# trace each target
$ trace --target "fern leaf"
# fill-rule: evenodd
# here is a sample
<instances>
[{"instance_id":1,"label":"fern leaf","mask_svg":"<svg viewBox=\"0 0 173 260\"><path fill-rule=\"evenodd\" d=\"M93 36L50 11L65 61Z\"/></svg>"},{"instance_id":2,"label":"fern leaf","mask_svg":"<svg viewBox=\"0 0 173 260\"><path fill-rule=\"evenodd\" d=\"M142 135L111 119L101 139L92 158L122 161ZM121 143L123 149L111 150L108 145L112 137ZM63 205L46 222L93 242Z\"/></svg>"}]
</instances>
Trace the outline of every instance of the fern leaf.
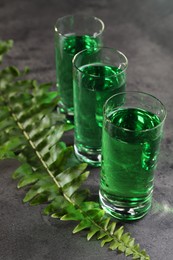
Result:
<instances>
[{"instance_id":1,"label":"fern leaf","mask_svg":"<svg viewBox=\"0 0 173 260\"><path fill-rule=\"evenodd\" d=\"M100 231L100 228L94 225L90 227L90 230L87 235L87 240L89 240L96 234Z\"/></svg>"},{"instance_id":2,"label":"fern leaf","mask_svg":"<svg viewBox=\"0 0 173 260\"><path fill-rule=\"evenodd\" d=\"M84 164L79 164L73 167L69 168L62 172L56 177L57 179L60 183L63 188L65 185L70 183L76 179L82 174L85 169L86 169L87 165L86 163L82 163Z\"/></svg>"},{"instance_id":3,"label":"fern leaf","mask_svg":"<svg viewBox=\"0 0 173 260\"><path fill-rule=\"evenodd\" d=\"M15 179L22 178L23 176L27 176L29 174L33 171L31 166L27 163L24 163L18 167L14 172L12 175L12 178Z\"/></svg>"},{"instance_id":4,"label":"fern leaf","mask_svg":"<svg viewBox=\"0 0 173 260\"><path fill-rule=\"evenodd\" d=\"M82 204L89 196L90 195L90 191L87 189L83 189L81 190L77 190L77 192L74 192L72 196L71 197L72 202L73 202L78 205Z\"/></svg>"},{"instance_id":5,"label":"fern leaf","mask_svg":"<svg viewBox=\"0 0 173 260\"><path fill-rule=\"evenodd\" d=\"M17 186L18 188L22 188L23 187L34 183L39 180L40 175L38 174L33 174L35 175L31 175L27 176L26 174L23 178L21 178Z\"/></svg>"},{"instance_id":6,"label":"fern leaf","mask_svg":"<svg viewBox=\"0 0 173 260\"><path fill-rule=\"evenodd\" d=\"M67 211L63 210L68 204L68 203L64 198L62 195L56 193L56 195L53 199L53 201L51 196L51 198L48 197L48 201L50 200L52 200L44 209L44 214L53 216L55 217L54 213L55 215L58 209L59 212L61 209L62 214L58 216L58 218L63 216L63 214L67 213L65 212Z\"/></svg>"},{"instance_id":7,"label":"fern leaf","mask_svg":"<svg viewBox=\"0 0 173 260\"><path fill-rule=\"evenodd\" d=\"M74 205L69 204L66 208L66 210L65 208L66 214L61 217L61 220L70 220L83 221L83 216L79 209L76 209Z\"/></svg>"},{"instance_id":8,"label":"fern leaf","mask_svg":"<svg viewBox=\"0 0 173 260\"><path fill-rule=\"evenodd\" d=\"M39 194L33 198L30 202L30 205L34 206L42 204L47 202L48 198L48 196L46 192L44 193Z\"/></svg>"},{"instance_id":9,"label":"fern leaf","mask_svg":"<svg viewBox=\"0 0 173 260\"><path fill-rule=\"evenodd\" d=\"M121 236L122 237L124 231L124 227L122 226L114 232L114 235L118 238L116 239L121 240Z\"/></svg>"},{"instance_id":10,"label":"fern leaf","mask_svg":"<svg viewBox=\"0 0 173 260\"><path fill-rule=\"evenodd\" d=\"M65 194L69 197L70 197L77 191L84 181L88 178L89 174L89 171L85 171L87 172L82 173L77 179L69 184L63 187L63 190Z\"/></svg>"},{"instance_id":11,"label":"fern leaf","mask_svg":"<svg viewBox=\"0 0 173 260\"><path fill-rule=\"evenodd\" d=\"M119 249L120 243L117 241L113 240L110 244L109 249L114 250L116 250L118 247Z\"/></svg>"},{"instance_id":12,"label":"fern leaf","mask_svg":"<svg viewBox=\"0 0 173 260\"><path fill-rule=\"evenodd\" d=\"M101 242L101 247L102 247L107 243L111 242L113 239L113 238L109 236L105 236L103 240Z\"/></svg>"},{"instance_id":13,"label":"fern leaf","mask_svg":"<svg viewBox=\"0 0 173 260\"><path fill-rule=\"evenodd\" d=\"M28 202L32 199L37 195L41 193L42 192L44 191L40 189L40 190L36 187L32 187L26 194L23 200L23 202Z\"/></svg>"},{"instance_id":14,"label":"fern leaf","mask_svg":"<svg viewBox=\"0 0 173 260\"><path fill-rule=\"evenodd\" d=\"M13 41L12 40L2 41L0 39L0 64L2 62L3 56L3 55L9 51L12 47L13 45Z\"/></svg>"},{"instance_id":15,"label":"fern leaf","mask_svg":"<svg viewBox=\"0 0 173 260\"><path fill-rule=\"evenodd\" d=\"M77 225L73 231L74 234L80 231L90 227L91 224L90 221L89 221L85 219L83 220Z\"/></svg>"}]
</instances>

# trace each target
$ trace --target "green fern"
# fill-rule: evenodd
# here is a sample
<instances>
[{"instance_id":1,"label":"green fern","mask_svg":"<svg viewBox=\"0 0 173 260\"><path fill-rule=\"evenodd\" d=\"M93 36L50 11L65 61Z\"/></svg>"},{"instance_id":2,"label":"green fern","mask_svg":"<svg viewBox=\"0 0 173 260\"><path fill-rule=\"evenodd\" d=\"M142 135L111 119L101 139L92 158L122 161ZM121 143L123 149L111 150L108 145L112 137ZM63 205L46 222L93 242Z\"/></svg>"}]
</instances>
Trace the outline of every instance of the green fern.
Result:
<instances>
[{"instance_id":1,"label":"green fern","mask_svg":"<svg viewBox=\"0 0 173 260\"><path fill-rule=\"evenodd\" d=\"M39 84L34 80L27 80L23 79L28 72L28 68L21 72L13 66L0 70L0 104L1 108L0 115L0 128L1 132L0 139L0 159L9 158L17 158L21 163L20 167L13 173L13 178L18 180L18 189L27 186L28 190L23 200L24 202L28 202L32 205L36 205L45 203L44 213L55 218L59 218L63 221L71 220L79 222L72 232L76 233L85 229L87 230L87 240L89 240L94 236L101 241L101 246L107 245L112 250L117 250L134 259L150 259L145 250L141 250L139 245L135 244L135 240L129 234L124 232L124 227L111 220L101 208L97 202L88 200L90 191L86 189L82 189L82 185L88 177L87 164L78 162L74 155L72 147L66 145L61 139L65 131L69 130L71 127L65 123L65 119L63 115L54 110L59 99L56 92L50 91L51 84ZM12 46L12 41L4 42L0 40L0 61L4 55Z\"/></svg>"},{"instance_id":2,"label":"green fern","mask_svg":"<svg viewBox=\"0 0 173 260\"><path fill-rule=\"evenodd\" d=\"M12 40L2 41L0 39L0 63L1 63L3 59L3 55L6 53L11 49L13 45L13 41Z\"/></svg>"}]
</instances>

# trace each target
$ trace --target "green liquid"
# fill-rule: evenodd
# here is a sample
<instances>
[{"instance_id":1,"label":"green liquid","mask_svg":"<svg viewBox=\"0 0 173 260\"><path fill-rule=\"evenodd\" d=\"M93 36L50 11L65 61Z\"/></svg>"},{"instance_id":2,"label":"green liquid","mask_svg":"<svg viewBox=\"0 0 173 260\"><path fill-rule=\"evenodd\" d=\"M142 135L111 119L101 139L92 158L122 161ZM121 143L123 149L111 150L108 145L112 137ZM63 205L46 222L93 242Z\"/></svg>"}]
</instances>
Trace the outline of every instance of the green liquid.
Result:
<instances>
[{"instance_id":1,"label":"green liquid","mask_svg":"<svg viewBox=\"0 0 173 260\"><path fill-rule=\"evenodd\" d=\"M100 43L100 40L91 36L86 35L82 36L71 35L69 34L70 35L65 35L65 37L61 36L57 39L56 40L56 68L57 86L59 90L61 98L61 103L65 110L69 111L73 111L73 90L72 69L72 60L75 54L84 49L93 50L97 49Z\"/></svg>"},{"instance_id":2,"label":"green liquid","mask_svg":"<svg viewBox=\"0 0 173 260\"><path fill-rule=\"evenodd\" d=\"M103 106L106 100L111 96L117 93L125 90L125 84L126 80L125 73L121 70L115 67L108 66L98 63L87 65L80 67L75 76L74 85L74 98L75 102L74 106L75 118L75 143L79 151L93 151L93 153L98 150L100 154L101 145L103 110Z\"/></svg>"},{"instance_id":3,"label":"green liquid","mask_svg":"<svg viewBox=\"0 0 173 260\"><path fill-rule=\"evenodd\" d=\"M157 127L160 122L159 116L144 110L129 108L131 109L120 109L115 111L110 114L103 128L102 159L102 165L100 190L103 197L108 201L115 204L118 202L126 207L135 207L151 198L153 187L153 173L156 166L161 136L161 131L159 127ZM148 132L147 129L153 129ZM133 215L129 218L133 219ZM133 131L126 130L128 129Z\"/></svg>"}]
</instances>

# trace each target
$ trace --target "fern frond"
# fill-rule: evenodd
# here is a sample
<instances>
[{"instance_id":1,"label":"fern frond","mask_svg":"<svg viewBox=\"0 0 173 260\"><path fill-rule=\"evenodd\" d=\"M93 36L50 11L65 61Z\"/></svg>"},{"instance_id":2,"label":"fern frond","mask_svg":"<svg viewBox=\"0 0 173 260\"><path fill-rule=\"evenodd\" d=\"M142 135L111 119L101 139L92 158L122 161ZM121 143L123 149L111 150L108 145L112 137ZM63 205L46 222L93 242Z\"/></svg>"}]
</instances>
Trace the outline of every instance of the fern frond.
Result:
<instances>
[{"instance_id":1,"label":"fern frond","mask_svg":"<svg viewBox=\"0 0 173 260\"><path fill-rule=\"evenodd\" d=\"M13 45L13 41L12 40L2 41L0 39L0 64L2 62L3 56L3 55L9 51L12 47Z\"/></svg>"}]
</instances>

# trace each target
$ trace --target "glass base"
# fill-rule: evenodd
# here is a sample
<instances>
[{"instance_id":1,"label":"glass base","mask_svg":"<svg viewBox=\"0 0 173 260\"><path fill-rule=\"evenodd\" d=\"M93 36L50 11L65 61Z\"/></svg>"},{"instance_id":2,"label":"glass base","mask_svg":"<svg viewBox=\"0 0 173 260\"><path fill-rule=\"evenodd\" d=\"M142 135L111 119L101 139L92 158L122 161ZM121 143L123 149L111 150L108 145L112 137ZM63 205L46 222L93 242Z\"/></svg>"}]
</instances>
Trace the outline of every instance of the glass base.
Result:
<instances>
[{"instance_id":1,"label":"glass base","mask_svg":"<svg viewBox=\"0 0 173 260\"><path fill-rule=\"evenodd\" d=\"M149 196L142 201L138 202L130 201L131 202L125 201L119 201L113 200L115 201L109 200L108 200L104 194L100 191L99 192L99 196L101 207L109 214L115 218L124 221L131 221L140 219L145 216L148 212L151 206L152 196L152 191Z\"/></svg>"},{"instance_id":2,"label":"glass base","mask_svg":"<svg viewBox=\"0 0 173 260\"><path fill-rule=\"evenodd\" d=\"M75 154L76 156L79 161L88 163L88 164L93 166L98 167L101 165L101 149L96 149L98 150L85 148L83 146L83 148L79 150L77 146L75 145L74 144L74 148Z\"/></svg>"}]
</instances>

